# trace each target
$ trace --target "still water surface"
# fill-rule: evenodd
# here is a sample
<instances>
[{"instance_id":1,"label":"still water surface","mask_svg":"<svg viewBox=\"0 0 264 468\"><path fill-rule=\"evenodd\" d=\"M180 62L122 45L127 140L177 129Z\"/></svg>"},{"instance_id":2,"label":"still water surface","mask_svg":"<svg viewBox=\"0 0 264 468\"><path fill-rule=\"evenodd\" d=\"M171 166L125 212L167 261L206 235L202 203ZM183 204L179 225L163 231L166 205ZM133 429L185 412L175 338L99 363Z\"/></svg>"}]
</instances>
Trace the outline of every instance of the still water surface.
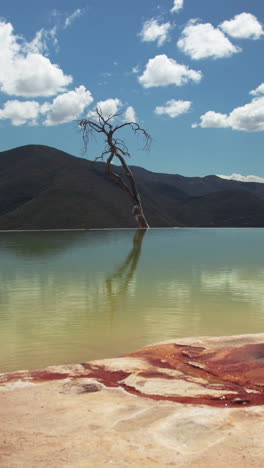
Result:
<instances>
[{"instance_id":1,"label":"still water surface","mask_svg":"<svg viewBox=\"0 0 264 468\"><path fill-rule=\"evenodd\" d=\"M179 337L206 335L225 335L264 332L264 229L154 229L143 233L136 230L69 232L0 233L0 372L21 369L32 369L54 364L82 362L91 359L121 355L148 344Z\"/></svg>"}]
</instances>

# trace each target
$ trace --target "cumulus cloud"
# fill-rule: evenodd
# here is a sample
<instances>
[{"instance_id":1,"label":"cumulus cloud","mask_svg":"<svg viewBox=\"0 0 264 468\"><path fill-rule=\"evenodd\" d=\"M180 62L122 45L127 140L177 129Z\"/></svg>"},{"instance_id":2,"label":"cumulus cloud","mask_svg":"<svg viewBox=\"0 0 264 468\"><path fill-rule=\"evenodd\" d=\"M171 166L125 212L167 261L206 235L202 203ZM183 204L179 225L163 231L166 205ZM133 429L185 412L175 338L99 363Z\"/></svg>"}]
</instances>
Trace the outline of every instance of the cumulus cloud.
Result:
<instances>
[{"instance_id":1,"label":"cumulus cloud","mask_svg":"<svg viewBox=\"0 0 264 468\"><path fill-rule=\"evenodd\" d=\"M0 120L10 120L14 126L18 126L26 124L32 125L36 124L36 120L42 111L43 107L36 101L24 101L12 100L6 102L3 107L0 111Z\"/></svg>"},{"instance_id":2,"label":"cumulus cloud","mask_svg":"<svg viewBox=\"0 0 264 468\"><path fill-rule=\"evenodd\" d=\"M225 128L229 127L228 119L228 115L227 114L223 114L212 111L208 111L200 117L201 120L199 124L195 123L192 126L192 128L198 128L196 127L207 128Z\"/></svg>"},{"instance_id":3,"label":"cumulus cloud","mask_svg":"<svg viewBox=\"0 0 264 468\"><path fill-rule=\"evenodd\" d=\"M198 71L190 69L186 66L178 63L174 60L168 57L164 54L162 55L158 55L153 58L149 60L143 73L138 79L141 85L146 88L162 86L165 86L173 84L177 86L181 86L185 84L190 81L193 81L197 83L201 81L202 75L201 71Z\"/></svg>"},{"instance_id":4,"label":"cumulus cloud","mask_svg":"<svg viewBox=\"0 0 264 468\"><path fill-rule=\"evenodd\" d=\"M116 98L110 98L108 99L103 101L99 101L96 105L93 111L88 112L87 116L92 119L97 120L98 116L96 112L96 108L100 109L101 112L104 118L106 119L116 114L120 109L122 105L122 103L120 99Z\"/></svg>"},{"instance_id":5,"label":"cumulus cloud","mask_svg":"<svg viewBox=\"0 0 264 468\"><path fill-rule=\"evenodd\" d=\"M244 176L240 174L234 173L233 174L229 176L225 175L217 175L218 177L229 180L233 180L243 182L251 182L264 183L264 178L259 177L254 175L250 175Z\"/></svg>"},{"instance_id":6,"label":"cumulus cloud","mask_svg":"<svg viewBox=\"0 0 264 468\"><path fill-rule=\"evenodd\" d=\"M153 18L150 20L145 22L143 26L142 30L139 35L141 38L143 42L150 42L157 41L158 46L161 46L168 38L168 34L171 28L171 24L169 22L160 24L158 23L157 19Z\"/></svg>"},{"instance_id":7,"label":"cumulus cloud","mask_svg":"<svg viewBox=\"0 0 264 468\"><path fill-rule=\"evenodd\" d=\"M137 117L134 108L131 106L129 106L126 110L124 116L124 120L127 122L137 122Z\"/></svg>"},{"instance_id":8,"label":"cumulus cloud","mask_svg":"<svg viewBox=\"0 0 264 468\"><path fill-rule=\"evenodd\" d=\"M177 44L178 48L183 52L195 60L206 58L212 58L216 59L230 56L241 51L240 48L232 44L222 31L216 28L210 23L200 23L196 20L190 20L189 22L182 32L182 34Z\"/></svg>"},{"instance_id":9,"label":"cumulus cloud","mask_svg":"<svg viewBox=\"0 0 264 468\"><path fill-rule=\"evenodd\" d=\"M184 4L184 0L174 0L174 4L171 10L170 10L172 13L177 12L182 9Z\"/></svg>"},{"instance_id":10,"label":"cumulus cloud","mask_svg":"<svg viewBox=\"0 0 264 468\"><path fill-rule=\"evenodd\" d=\"M46 103L45 108L47 113L47 117L43 124L47 126L56 125L72 121L79 118L86 108L89 105L93 102L93 98L89 90L87 90L84 86L80 86L74 90L64 93L56 97L51 104Z\"/></svg>"},{"instance_id":11,"label":"cumulus cloud","mask_svg":"<svg viewBox=\"0 0 264 468\"><path fill-rule=\"evenodd\" d=\"M260 84L255 90L250 91L250 94L254 96L258 96L264 94L264 83Z\"/></svg>"},{"instance_id":12,"label":"cumulus cloud","mask_svg":"<svg viewBox=\"0 0 264 468\"><path fill-rule=\"evenodd\" d=\"M200 123L193 124L193 128L197 127L206 128L231 128L235 130L254 132L264 131L264 96L253 99L250 103L243 106L235 108L230 114L223 114L212 111L209 111L200 117Z\"/></svg>"},{"instance_id":13,"label":"cumulus cloud","mask_svg":"<svg viewBox=\"0 0 264 468\"><path fill-rule=\"evenodd\" d=\"M224 21L219 26L225 33L234 38L249 39L253 39L255 40L260 38L264 33L262 25L254 15L249 13L243 12L243 13L236 15L233 19Z\"/></svg>"},{"instance_id":14,"label":"cumulus cloud","mask_svg":"<svg viewBox=\"0 0 264 468\"><path fill-rule=\"evenodd\" d=\"M35 44L27 43L14 34L12 24L0 21L0 41L1 45L0 66L0 91L6 94L10 95L26 97L51 96L63 91L72 81L71 75L65 75L58 65L54 64L40 52L41 47L44 47L41 41L41 33L35 39Z\"/></svg>"},{"instance_id":15,"label":"cumulus cloud","mask_svg":"<svg viewBox=\"0 0 264 468\"><path fill-rule=\"evenodd\" d=\"M70 26L74 20L80 17L85 13L85 9L82 9L78 8L70 15L66 17L64 24L64 28L66 28Z\"/></svg>"},{"instance_id":16,"label":"cumulus cloud","mask_svg":"<svg viewBox=\"0 0 264 468\"><path fill-rule=\"evenodd\" d=\"M192 104L192 102L191 101L187 101L177 100L172 99L172 100L167 101L165 106L157 106L155 109L155 114L160 115L167 115L172 118L174 118L178 116L187 112L190 108Z\"/></svg>"},{"instance_id":17,"label":"cumulus cloud","mask_svg":"<svg viewBox=\"0 0 264 468\"><path fill-rule=\"evenodd\" d=\"M61 124L72 121L80 117L80 116L88 105L90 105L93 101L90 91L86 90L84 86L80 86L74 90L62 94L58 96L51 102L45 102L42 104L36 101L26 101L10 100L5 103L2 109L0 109L0 120L10 120L13 125L17 126L26 124L31 125L36 125L45 115L44 125L48 126Z\"/></svg>"}]
</instances>

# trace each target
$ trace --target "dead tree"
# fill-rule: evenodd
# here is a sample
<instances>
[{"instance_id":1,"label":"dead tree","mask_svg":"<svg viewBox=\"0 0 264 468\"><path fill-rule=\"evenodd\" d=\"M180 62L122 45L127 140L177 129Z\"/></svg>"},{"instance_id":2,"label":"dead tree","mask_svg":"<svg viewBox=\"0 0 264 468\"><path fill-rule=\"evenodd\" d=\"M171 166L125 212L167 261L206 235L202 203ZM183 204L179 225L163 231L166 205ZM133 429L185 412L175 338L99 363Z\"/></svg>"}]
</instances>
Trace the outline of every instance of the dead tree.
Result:
<instances>
[{"instance_id":1,"label":"dead tree","mask_svg":"<svg viewBox=\"0 0 264 468\"><path fill-rule=\"evenodd\" d=\"M103 134L105 145L103 152L95 160L106 160L106 174L112 177L123 190L126 191L133 205L132 212L139 229L147 229L149 226L144 214L140 197L136 183L132 172L126 162L125 157L131 156L124 141L116 136L121 129L128 127L136 134L142 135L145 143L143 149L147 150L150 148L151 138L147 131L141 127L137 122L124 122L119 125L113 125L113 120L118 117L122 113L117 113L104 118L101 108L96 108L96 119L83 119L78 122L82 131L85 149L92 134ZM119 174L114 171L112 164L113 158L117 158L121 164L123 173Z\"/></svg>"}]
</instances>

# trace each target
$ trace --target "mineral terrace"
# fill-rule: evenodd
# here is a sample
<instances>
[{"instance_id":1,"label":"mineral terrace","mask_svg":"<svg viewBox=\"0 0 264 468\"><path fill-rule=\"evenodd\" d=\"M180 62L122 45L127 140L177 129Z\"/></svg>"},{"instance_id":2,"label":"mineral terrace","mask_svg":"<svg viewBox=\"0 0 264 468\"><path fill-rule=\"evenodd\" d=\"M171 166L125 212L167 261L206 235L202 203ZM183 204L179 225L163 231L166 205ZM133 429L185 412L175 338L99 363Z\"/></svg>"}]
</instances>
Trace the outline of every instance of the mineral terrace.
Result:
<instances>
[{"instance_id":1,"label":"mineral terrace","mask_svg":"<svg viewBox=\"0 0 264 468\"><path fill-rule=\"evenodd\" d=\"M88 362L75 365L58 366L36 371L23 371L7 374L0 374L0 467L83 467L100 468L109 466L116 467L164 467L251 468L264 466L264 334L229 337L182 339L150 346L120 358Z\"/></svg>"}]
</instances>

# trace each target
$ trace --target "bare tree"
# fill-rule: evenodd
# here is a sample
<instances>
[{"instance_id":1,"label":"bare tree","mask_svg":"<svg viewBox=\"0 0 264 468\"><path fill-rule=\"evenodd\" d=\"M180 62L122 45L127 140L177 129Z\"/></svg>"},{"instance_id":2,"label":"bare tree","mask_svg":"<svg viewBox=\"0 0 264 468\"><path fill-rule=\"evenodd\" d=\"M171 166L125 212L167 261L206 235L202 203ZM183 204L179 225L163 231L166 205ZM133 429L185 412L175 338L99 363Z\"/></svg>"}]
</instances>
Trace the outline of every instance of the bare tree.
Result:
<instances>
[{"instance_id":1,"label":"bare tree","mask_svg":"<svg viewBox=\"0 0 264 468\"><path fill-rule=\"evenodd\" d=\"M124 141L116 136L118 132L126 127L130 128L136 135L139 134L144 137L144 145L143 149L150 150L151 138L147 131L135 122L124 122L119 125L113 125L113 120L119 116L121 112L105 117L104 117L101 108L96 108L96 119L83 119L78 122L82 131L85 150L92 134L101 134L104 138L105 146L100 156L97 157L96 160L106 160L106 174L112 177L128 195L133 205L132 212L139 229L147 229L149 226L144 214L140 197L136 183L132 172L126 162L125 157L131 156ZM111 165L114 158L117 158L121 164L124 173L117 174Z\"/></svg>"}]
</instances>

